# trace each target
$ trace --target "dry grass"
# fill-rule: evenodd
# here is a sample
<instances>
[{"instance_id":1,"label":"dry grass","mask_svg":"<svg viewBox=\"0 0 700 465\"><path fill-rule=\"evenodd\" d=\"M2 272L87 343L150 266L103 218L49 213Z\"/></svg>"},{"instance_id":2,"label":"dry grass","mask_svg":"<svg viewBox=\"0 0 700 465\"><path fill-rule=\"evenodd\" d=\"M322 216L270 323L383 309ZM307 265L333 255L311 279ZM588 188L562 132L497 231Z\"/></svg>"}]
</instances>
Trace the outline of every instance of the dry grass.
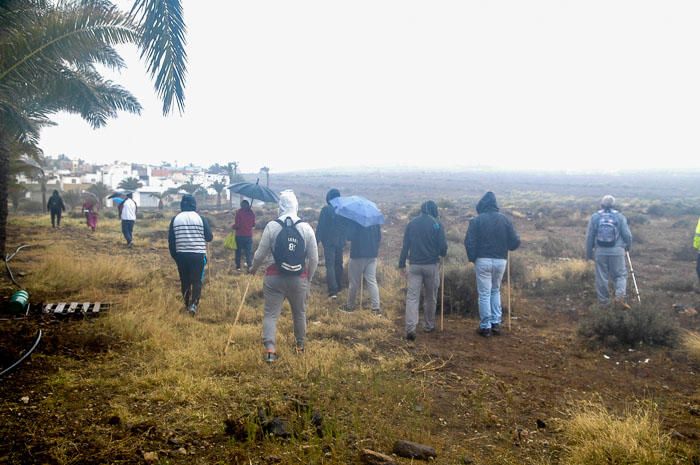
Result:
<instances>
[{"instance_id":1,"label":"dry grass","mask_svg":"<svg viewBox=\"0 0 700 465\"><path fill-rule=\"evenodd\" d=\"M700 363L700 334L693 332L688 331L683 335L682 340L682 345L685 351L694 359Z\"/></svg>"},{"instance_id":2,"label":"dry grass","mask_svg":"<svg viewBox=\"0 0 700 465\"><path fill-rule=\"evenodd\" d=\"M656 406L651 403L643 403L628 411L621 418L612 414L600 403L596 402L581 403L572 413L572 418L564 423L564 436L566 444L564 455L560 463L566 465L630 464L641 465L661 465L677 463L673 451L671 440L668 435L663 433Z\"/></svg>"}]
</instances>

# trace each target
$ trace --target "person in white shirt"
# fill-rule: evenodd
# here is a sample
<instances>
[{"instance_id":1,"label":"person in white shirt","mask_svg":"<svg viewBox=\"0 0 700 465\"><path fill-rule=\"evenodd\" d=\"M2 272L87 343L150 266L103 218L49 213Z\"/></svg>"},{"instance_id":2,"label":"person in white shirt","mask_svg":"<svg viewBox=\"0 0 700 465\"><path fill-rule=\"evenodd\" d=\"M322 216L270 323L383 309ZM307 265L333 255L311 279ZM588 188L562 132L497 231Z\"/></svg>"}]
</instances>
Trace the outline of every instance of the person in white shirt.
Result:
<instances>
[{"instance_id":1,"label":"person in white shirt","mask_svg":"<svg viewBox=\"0 0 700 465\"><path fill-rule=\"evenodd\" d=\"M133 198L133 194L129 192L125 201L123 202L121 210L121 224L122 232L126 240L128 248L132 246L133 236L133 230L136 218L137 206Z\"/></svg>"}]
</instances>

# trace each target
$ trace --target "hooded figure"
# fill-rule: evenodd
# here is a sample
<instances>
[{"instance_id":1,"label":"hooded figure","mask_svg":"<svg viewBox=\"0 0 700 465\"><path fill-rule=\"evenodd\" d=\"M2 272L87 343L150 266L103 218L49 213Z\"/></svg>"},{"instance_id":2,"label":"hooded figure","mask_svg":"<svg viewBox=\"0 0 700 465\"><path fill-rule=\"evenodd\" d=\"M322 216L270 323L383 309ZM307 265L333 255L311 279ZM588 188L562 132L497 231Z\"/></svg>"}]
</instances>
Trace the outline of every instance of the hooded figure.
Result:
<instances>
[{"instance_id":1,"label":"hooded figure","mask_svg":"<svg viewBox=\"0 0 700 465\"><path fill-rule=\"evenodd\" d=\"M236 242L237 246L235 252L235 263L237 272L241 270L241 257L245 255L247 269L250 270L252 263L252 236L256 221L256 216L247 200L242 200L240 204L241 208L236 211L234 222L232 228L235 232Z\"/></svg>"},{"instance_id":2,"label":"hooded figure","mask_svg":"<svg viewBox=\"0 0 700 465\"><path fill-rule=\"evenodd\" d=\"M437 219L438 215L438 208L436 203L430 200L421 204L421 214L409 222L404 232L403 245L399 260L399 269L405 269L407 259L411 262L407 273L406 324L406 339L415 340L419 314L419 305L421 289L425 288L424 303L424 332L432 332L435 328L435 317L437 298L437 293L439 286L439 265L440 257L445 257L447 252L447 244L443 227Z\"/></svg>"},{"instance_id":3,"label":"hooded figure","mask_svg":"<svg viewBox=\"0 0 700 465\"><path fill-rule=\"evenodd\" d=\"M57 190L54 190L47 203L47 209L49 210L51 219L52 226L53 228L60 227L62 212L65 211L65 207L64 203Z\"/></svg>"},{"instance_id":4,"label":"hooded figure","mask_svg":"<svg viewBox=\"0 0 700 465\"><path fill-rule=\"evenodd\" d=\"M520 240L510 220L504 215L499 212L495 195L491 192L487 192L479 201L476 208L478 215L470 221L464 242L469 261L474 262L479 300L480 325L478 331L480 335L487 337L500 334L502 310L501 306L500 287L507 263L508 252L517 249L520 244Z\"/></svg>"},{"instance_id":5,"label":"hooded figure","mask_svg":"<svg viewBox=\"0 0 700 465\"><path fill-rule=\"evenodd\" d=\"M318 265L318 251L314 231L308 223L301 221L298 215L298 201L293 191L285 190L279 196L279 218L268 223L263 231L260 242L254 256L253 265L250 271L253 275L261 266L265 265L265 274L263 282L264 309L262 341L265 349L264 360L271 363L277 360L276 343L276 326L285 298L289 301L292 312L293 324L297 353L304 353L306 326L306 303L311 281ZM289 248L283 247L292 254L300 255L301 251L299 247L303 247L304 262L298 273L291 271L272 260L273 252L278 249L277 238L284 231L282 244L289 244ZM289 218L292 224L289 228L283 226Z\"/></svg>"},{"instance_id":6,"label":"hooded figure","mask_svg":"<svg viewBox=\"0 0 700 465\"><path fill-rule=\"evenodd\" d=\"M176 262L181 282L181 290L186 309L192 316L196 315L201 294L204 269L206 262L206 242L213 241L213 235L208 221L196 212L197 206L195 198L188 194L183 196L180 204L181 212L171 220L168 237L169 249L171 255Z\"/></svg>"},{"instance_id":7,"label":"hooded figure","mask_svg":"<svg viewBox=\"0 0 700 465\"><path fill-rule=\"evenodd\" d=\"M610 304L609 287L609 281L612 281L615 289L615 302L625 308L629 307L625 301L628 271L625 261L625 252L629 250L632 244L632 235L625 216L614 208L616 199L611 195L605 195L601 201L601 209L592 215L588 225L586 243L586 253L587 259L594 259L596 268L596 276L595 280L597 296L600 304L605 305Z\"/></svg>"},{"instance_id":8,"label":"hooded figure","mask_svg":"<svg viewBox=\"0 0 700 465\"><path fill-rule=\"evenodd\" d=\"M335 209L330 203L332 199L340 197L340 191L334 188L329 190L326 196L326 204L321 210L316 231L316 238L323 245L326 270L326 280L328 295L331 299L337 298L337 294L343 286L343 251L345 244L345 237L343 219L335 214Z\"/></svg>"}]
</instances>

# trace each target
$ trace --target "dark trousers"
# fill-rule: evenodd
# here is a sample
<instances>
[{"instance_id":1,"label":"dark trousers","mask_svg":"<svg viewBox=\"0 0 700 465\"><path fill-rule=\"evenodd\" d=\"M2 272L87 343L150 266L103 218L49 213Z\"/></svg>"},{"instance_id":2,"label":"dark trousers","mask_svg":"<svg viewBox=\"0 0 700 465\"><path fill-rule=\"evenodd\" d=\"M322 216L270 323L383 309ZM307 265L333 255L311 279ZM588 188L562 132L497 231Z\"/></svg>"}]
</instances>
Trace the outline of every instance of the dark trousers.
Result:
<instances>
[{"instance_id":1,"label":"dark trousers","mask_svg":"<svg viewBox=\"0 0 700 465\"><path fill-rule=\"evenodd\" d=\"M329 295L334 295L338 293L342 287L343 277L343 247L327 245L324 244L324 253L326 272L326 277L328 292Z\"/></svg>"},{"instance_id":2,"label":"dark trousers","mask_svg":"<svg viewBox=\"0 0 700 465\"><path fill-rule=\"evenodd\" d=\"M236 236L236 240L237 248L235 251L235 264L237 269L240 269L241 263L241 258L244 253L247 268L252 266L252 237L248 236Z\"/></svg>"},{"instance_id":3,"label":"dark trousers","mask_svg":"<svg viewBox=\"0 0 700 465\"><path fill-rule=\"evenodd\" d=\"M121 222L122 232L127 242L127 244L131 244L133 239L133 230L135 222L134 220L122 220Z\"/></svg>"},{"instance_id":4,"label":"dark trousers","mask_svg":"<svg viewBox=\"0 0 700 465\"><path fill-rule=\"evenodd\" d=\"M60 225L62 215L62 211L61 210L55 211L51 210L50 212L52 228L53 227L61 226Z\"/></svg>"},{"instance_id":5,"label":"dark trousers","mask_svg":"<svg viewBox=\"0 0 700 465\"><path fill-rule=\"evenodd\" d=\"M188 308L192 304L198 305L201 296L203 272L205 264L204 259L206 254L190 253L177 253L175 258L181 283L181 290L185 304Z\"/></svg>"},{"instance_id":6,"label":"dark trousers","mask_svg":"<svg viewBox=\"0 0 700 465\"><path fill-rule=\"evenodd\" d=\"M699 280L700 278L700 252L697 256L696 267L696 272Z\"/></svg>"}]
</instances>

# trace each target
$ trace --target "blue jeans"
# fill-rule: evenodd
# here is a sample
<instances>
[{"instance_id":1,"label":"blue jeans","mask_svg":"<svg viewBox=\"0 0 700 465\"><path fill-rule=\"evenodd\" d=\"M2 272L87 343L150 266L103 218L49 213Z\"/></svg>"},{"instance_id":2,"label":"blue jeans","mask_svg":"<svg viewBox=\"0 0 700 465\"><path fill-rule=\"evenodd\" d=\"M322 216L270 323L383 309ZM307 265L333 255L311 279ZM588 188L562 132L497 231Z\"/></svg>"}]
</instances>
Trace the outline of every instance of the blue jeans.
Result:
<instances>
[{"instance_id":1,"label":"blue jeans","mask_svg":"<svg viewBox=\"0 0 700 465\"><path fill-rule=\"evenodd\" d=\"M487 258L478 258L475 263L475 270L478 295L478 302L480 318L480 329L489 329L494 325L501 325L502 312L500 290L501 282L506 269L507 260L503 259Z\"/></svg>"},{"instance_id":2,"label":"blue jeans","mask_svg":"<svg viewBox=\"0 0 700 465\"><path fill-rule=\"evenodd\" d=\"M133 237L133 230L135 222L134 220L122 220L121 222L122 232L127 244L131 244Z\"/></svg>"}]
</instances>

